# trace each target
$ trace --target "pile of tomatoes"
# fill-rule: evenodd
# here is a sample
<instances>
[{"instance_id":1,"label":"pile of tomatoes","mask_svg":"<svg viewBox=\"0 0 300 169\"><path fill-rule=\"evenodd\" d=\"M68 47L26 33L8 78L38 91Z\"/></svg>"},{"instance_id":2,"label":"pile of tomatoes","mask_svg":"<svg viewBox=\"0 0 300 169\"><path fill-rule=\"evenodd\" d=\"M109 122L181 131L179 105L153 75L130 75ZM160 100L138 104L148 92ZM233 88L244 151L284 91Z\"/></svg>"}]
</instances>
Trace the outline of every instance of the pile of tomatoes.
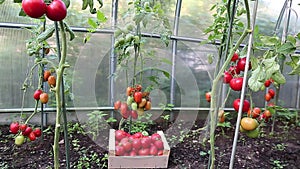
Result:
<instances>
[{"instance_id":1,"label":"pile of tomatoes","mask_svg":"<svg viewBox=\"0 0 300 169\"><path fill-rule=\"evenodd\" d=\"M33 128L25 124L19 124L19 122L12 122L10 125L10 132L17 135L17 137L15 137L15 144L18 145L22 145L25 141L26 137L27 138L31 141L37 140L36 139L36 138L41 136L42 133L40 128L31 129Z\"/></svg>"},{"instance_id":2,"label":"pile of tomatoes","mask_svg":"<svg viewBox=\"0 0 300 169\"><path fill-rule=\"evenodd\" d=\"M152 106L150 96L149 98L150 92L142 91L142 86L139 84L138 84L133 87L131 86L127 87L126 92L127 100L126 102L122 102L119 100L114 103L114 109L116 110L120 110L120 113L124 119L126 119L130 117L131 115L132 119L136 119L144 114L144 111L150 110Z\"/></svg>"},{"instance_id":3,"label":"pile of tomatoes","mask_svg":"<svg viewBox=\"0 0 300 169\"><path fill-rule=\"evenodd\" d=\"M162 136L157 133L155 133L150 136L143 135L140 131L132 135L122 130L116 130L115 133L115 154L118 156L158 156L163 155L164 149L164 145L161 137Z\"/></svg>"},{"instance_id":4,"label":"pile of tomatoes","mask_svg":"<svg viewBox=\"0 0 300 169\"><path fill-rule=\"evenodd\" d=\"M45 0L23 0L22 3L22 8L25 13L30 17L35 18L39 18L46 14L47 18L48 18L53 21L59 21L63 20L66 16L67 14L67 10L66 6L62 0L54 0L48 5L43 1Z\"/></svg>"}]
</instances>

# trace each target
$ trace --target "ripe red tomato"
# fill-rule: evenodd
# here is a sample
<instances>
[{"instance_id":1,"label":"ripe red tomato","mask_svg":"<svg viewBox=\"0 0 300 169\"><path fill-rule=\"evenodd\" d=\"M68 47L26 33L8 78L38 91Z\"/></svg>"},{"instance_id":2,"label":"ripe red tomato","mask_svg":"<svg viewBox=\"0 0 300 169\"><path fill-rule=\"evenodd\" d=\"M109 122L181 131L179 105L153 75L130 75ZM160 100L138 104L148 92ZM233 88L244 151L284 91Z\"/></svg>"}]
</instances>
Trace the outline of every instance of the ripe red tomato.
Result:
<instances>
[{"instance_id":1,"label":"ripe red tomato","mask_svg":"<svg viewBox=\"0 0 300 169\"><path fill-rule=\"evenodd\" d=\"M24 131L26 130L27 126L26 124L20 124L19 126L19 130L23 132Z\"/></svg>"},{"instance_id":2,"label":"ripe red tomato","mask_svg":"<svg viewBox=\"0 0 300 169\"><path fill-rule=\"evenodd\" d=\"M157 140L161 140L161 136L157 133L155 133L151 135L151 138L152 142L156 141Z\"/></svg>"},{"instance_id":3,"label":"ripe red tomato","mask_svg":"<svg viewBox=\"0 0 300 169\"><path fill-rule=\"evenodd\" d=\"M141 140L140 138L134 138L132 141L132 148L136 149L137 150L138 150L142 147Z\"/></svg>"},{"instance_id":4,"label":"ripe red tomato","mask_svg":"<svg viewBox=\"0 0 300 169\"><path fill-rule=\"evenodd\" d=\"M269 89L268 92L271 96L273 99L275 96L275 91L273 89Z\"/></svg>"},{"instance_id":5,"label":"ripe red tomato","mask_svg":"<svg viewBox=\"0 0 300 169\"><path fill-rule=\"evenodd\" d=\"M25 13L29 16L33 18L40 18L42 16L46 13L47 6L44 2L44 0L22 0L22 8Z\"/></svg>"},{"instance_id":6,"label":"ripe red tomato","mask_svg":"<svg viewBox=\"0 0 300 169\"><path fill-rule=\"evenodd\" d=\"M248 117L256 118L259 117L260 113L261 113L261 109L258 107L256 107L251 110L250 108L247 113L248 115Z\"/></svg>"},{"instance_id":7,"label":"ripe red tomato","mask_svg":"<svg viewBox=\"0 0 300 169\"><path fill-rule=\"evenodd\" d=\"M155 145L151 145L150 147L149 154L155 156L158 154L158 149Z\"/></svg>"},{"instance_id":8,"label":"ripe red tomato","mask_svg":"<svg viewBox=\"0 0 300 169\"><path fill-rule=\"evenodd\" d=\"M121 130L116 130L115 133L115 138L118 142L119 141L126 137L127 135L125 131Z\"/></svg>"},{"instance_id":9,"label":"ripe red tomato","mask_svg":"<svg viewBox=\"0 0 300 169\"><path fill-rule=\"evenodd\" d=\"M223 83L226 83L227 84L228 82L229 84L232 79L233 78L231 74L227 71L224 72Z\"/></svg>"},{"instance_id":10,"label":"ripe red tomato","mask_svg":"<svg viewBox=\"0 0 300 169\"><path fill-rule=\"evenodd\" d=\"M150 149L148 148L142 148L138 151L138 155L143 156L148 156L150 153Z\"/></svg>"},{"instance_id":11,"label":"ripe red tomato","mask_svg":"<svg viewBox=\"0 0 300 169\"><path fill-rule=\"evenodd\" d=\"M33 95L33 97L35 100L39 100L40 99L40 95L44 92L43 91L39 89L35 91Z\"/></svg>"},{"instance_id":12,"label":"ripe red tomato","mask_svg":"<svg viewBox=\"0 0 300 169\"><path fill-rule=\"evenodd\" d=\"M272 114L269 110L265 110L264 113L263 113L266 118L268 118L272 117Z\"/></svg>"},{"instance_id":13,"label":"ripe red tomato","mask_svg":"<svg viewBox=\"0 0 300 169\"><path fill-rule=\"evenodd\" d=\"M123 146L117 145L119 146L115 146L115 152L116 156L123 156L125 154L125 150Z\"/></svg>"},{"instance_id":14,"label":"ripe red tomato","mask_svg":"<svg viewBox=\"0 0 300 169\"><path fill-rule=\"evenodd\" d=\"M137 156L137 155L136 151L132 150L131 152L130 150L129 156Z\"/></svg>"},{"instance_id":15,"label":"ripe red tomato","mask_svg":"<svg viewBox=\"0 0 300 169\"><path fill-rule=\"evenodd\" d=\"M34 132L30 132L28 136L28 138L32 141L36 140L36 136L35 136Z\"/></svg>"},{"instance_id":16,"label":"ripe red tomato","mask_svg":"<svg viewBox=\"0 0 300 169\"><path fill-rule=\"evenodd\" d=\"M141 137L141 142L142 148L149 148L151 144L151 140L152 142L151 137L143 137L142 139Z\"/></svg>"},{"instance_id":17,"label":"ripe red tomato","mask_svg":"<svg viewBox=\"0 0 300 169\"><path fill-rule=\"evenodd\" d=\"M132 119L137 119L138 117L137 111L133 110L131 110L131 115Z\"/></svg>"},{"instance_id":18,"label":"ripe red tomato","mask_svg":"<svg viewBox=\"0 0 300 169\"><path fill-rule=\"evenodd\" d=\"M141 91L142 90L142 86L139 84L137 84L135 88L136 91Z\"/></svg>"},{"instance_id":19,"label":"ripe red tomato","mask_svg":"<svg viewBox=\"0 0 300 169\"><path fill-rule=\"evenodd\" d=\"M127 142L123 142L122 145L124 148L124 150L128 152L132 150L132 143L128 141Z\"/></svg>"},{"instance_id":20,"label":"ripe red tomato","mask_svg":"<svg viewBox=\"0 0 300 169\"><path fill-rule=\"evenodd\" d=\"M12 122L10 125L10 132L13 134L17 134L19 130L19 123L17 122Z\"/></svg>"},{"instance_id":21,"label":"ripe red tomato","mask_svg":"<svg viewBox=\"0 0 300 169\"><path fill-rule=\"evenodd\" d=\"M266 93L265 95L265 99L267 102L271 100L272 98L271 94L270 93Z\"/></svg>"},{"instance_id":22,"label":"ripe red tomato","mask_svg":"<svg viewBox=\"0 0 300 169\"><path fill-rule=\"evenodd\" d=\"M269 79L265 81L264 85L265 87L269 87L271 84L271 80Z\"/></svg>"},{"instance_id":23,"label":"ripe red tomato","mask_svg":"<svg viewBox=\"0 0 300 169\"><path fill-rule=\"evenodd\" d=\"M211 100L211 92L206 92L205 97L207 102L210 102Z\"/></svg>"},{"instance_id":24,"label":"ripe red tomato","mask_svg":"<svg viewBox=\"0 0 300 169\"><path fill-rule=\"evenodd\" d=\"M238 53L235 52L232 57L231 60L233 62L237 61L239 57Z\"/></svg>"},{"instance_id":25,"label":"ripe red tomato","mask_svg":"<svg viewBox=\"0 0 300 169\"><path fill-rule=\"evenodd\" d=\"M48 102L49 98L48 94L47 93L43 93L41 94L40 95L40 99L41 103L46 104Z\"/></svg>"},{"instance_id":26,"label":"ripe red tomato","mask_svg":"<svg viewBox=\"0 0 300 169\"><path fill-rule=\"evenodd\" d=\"M143 136L144 135L140 132L138 132L132 135L134 136L132 137L137 138L142 138Z\"/></svg>"},{"instance_id":27,"label":"ripe red tomato","mask_svg":"<svg viewBox=\"0 0 300 169\"><path fill-rule=\"evenodd\" d=\"M157 150L161 150L164 149L164 145L162 140L156 140L154 143L154 145L159 149Z\"/></svg>"},{"instance_id":28,"label":"ripe red tomato","mask_svg":"<svg viewBox=\"0 0 300 169\"><path fill-rule=\"evenodd\" d=\"M59 21L63 20L66 16L67 14L67 10L65 5L63 1L61 0L53 0L47 7L46 15L50 20L55 21Z\"/></svg>"},{"instance_id":29,"label":"ripe red tomato","mask_svg":"<svg viewBox=\"0 0 300 169\"><path fill-rule=\"evenodd\" d=\"M159 150L157 155L159 156L163 155L164 150L163 152L163 150Z\"/></svg>"},{"instance_id":30,"label":"ripe red tomato","mask_svg":"<svg viewBox=\"0 0 300 169\"><path fill-rule=\"evenodd\" d=\"M243 107L242 108L242 112L247 112L250 108L250 102L248 100L244 100ZM236 111L240 110L239 109L240 103L240 99L235 99L233 103L233 106Z\"/></svg>"},{"instance_id":31,"label":"ripe red tomato","mask_svg":"<svg viewBox=\"0 0 300 169\"><path fill-rule=\"evenodd\" d=\"M134 100L136 103L140 103L142 100L142 92L135 92L134 95Z\"/></svg>"},{"instance_id":32,"label":"ripe red tomato","mask_svg":"<svg viewBox=\"0 0 300 169\"><path fill-rule=\"evenodd\" d=\"M127 114L128 108L128 107L127 103L121 103L120 110L120 112L122 116Z\"/></svg>"},{"instance_id":33,"label":"ripe red tomato","mask_svg":"<svg viewBox=\"0 0 300 169\"><path fill-rule=\"evenodd\" d=\"M22 132L22 135L27 136L32 132L32 128L31 127L27 127L25 130L25 131Z\"/></svg>"},{"instance_id":34,"label":"ripe red tomato","mask_svg":"<svg viewBox=\"0 0 300 169\"><path fill-rule=\"evenodd\" d=\"M33 130L33 132L36 137L40 137L42 134L41 129L39 128L37 128Z\"/></svg>"},{"instance_id":35,"label":"ripe red tomato","mask_svg":"<svg viewBox=\"0 0 300 169\"><path fill-rule=\"evenodd\" d=\"M234 78L230 81L230 85L231 89L235 90L236 91L240 91L242 89L243 81L243 77L236 77L238 78Z\"/></svg>"},{"instance_id":36,"label":"ripe red tomato","mask_svg":"<svg viewBox=\"0 0 300 169\"><path fill-rule=\"evenodd\" d=\"M237 63L237 67L240 71L244 71L245 69L246 61L246 57L242 58L240 58ZM251 62L249 62L249 69L247 70L251 70Z\"/></svg>"}]
</instances>

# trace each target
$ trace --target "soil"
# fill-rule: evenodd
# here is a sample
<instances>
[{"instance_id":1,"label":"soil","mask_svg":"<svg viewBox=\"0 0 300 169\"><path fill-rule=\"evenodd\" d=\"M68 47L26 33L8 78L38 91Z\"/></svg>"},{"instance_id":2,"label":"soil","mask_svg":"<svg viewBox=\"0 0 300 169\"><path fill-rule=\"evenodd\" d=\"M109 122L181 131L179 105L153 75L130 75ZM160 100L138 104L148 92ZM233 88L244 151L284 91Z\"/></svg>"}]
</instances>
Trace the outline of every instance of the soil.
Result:
<instances>
[{"instance_id":1,"label":"soil","mask_svg":"<svg viewBox=\"0 0 300 169\"><path fill-rule=\"evenodd\" d=\"M275 132L270 136L271 124L267 123L261 128L261 132L259 138L249 138L244 133L240 133L238 141L234 163L234 168L239 169L252 169L259 168L264 169L279 168L298 169L300 165L300 127L293 124L289 124L281 121L276 123ZM53 168L53 152L52 148L53 138L53 128L48 128L44 134L44 139L40 138L32 142L27 142L20 146L14 145L14 136L8 132L9 126L0 126L0 169L8 168L25 169L42 169ZM185 168L197 169L208 168L209 158L209 151L210 147L208 141L202 142L200 136L201 132L195 132L199 127L204 125L204 120L195 121L194 127L184 139L173 147L172 146L168 164L168 168L180 169ZM102 148L94 142L91 138L86 136L80 129L77 125L70 135L70 148L71 168L77 169L82 168L107 168L107 150ZM234 122L232 122L231 127L217 127L216 133L215 152L216 155L215 168L222 169L229 168L232 148L232 144L234 136ZM60 145L61 164L61 168L65 168L65 153L64 144L62 141ZM151 130L163 130L168 129L161 127L159 125L153 125ZM73 129L78 123L73 123Z\"/></svg>"}]
</instances>

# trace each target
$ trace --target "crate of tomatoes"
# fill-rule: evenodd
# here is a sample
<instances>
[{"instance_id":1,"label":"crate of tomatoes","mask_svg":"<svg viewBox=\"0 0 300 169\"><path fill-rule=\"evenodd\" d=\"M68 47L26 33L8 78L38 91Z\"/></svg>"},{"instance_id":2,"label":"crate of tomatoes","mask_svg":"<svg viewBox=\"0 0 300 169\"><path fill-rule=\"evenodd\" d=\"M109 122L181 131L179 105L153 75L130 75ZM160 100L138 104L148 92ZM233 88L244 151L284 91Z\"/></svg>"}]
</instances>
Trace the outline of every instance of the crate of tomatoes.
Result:
<instances>
[{"instance_id":1,"label":"crate of tomatoes","mask_svg":"<svg viewBox=\"0 0 300 169\"><path fill-rule=\"evenodd\" d=\"M166 140L164 133L160 131L151 135L146 136L139 132L132 134L130 134L122 130L117 130L111 129L109 136L109 151L108 164L108 168L167 168L170 152L170 148Z\"/></svg>"}]
</instances>

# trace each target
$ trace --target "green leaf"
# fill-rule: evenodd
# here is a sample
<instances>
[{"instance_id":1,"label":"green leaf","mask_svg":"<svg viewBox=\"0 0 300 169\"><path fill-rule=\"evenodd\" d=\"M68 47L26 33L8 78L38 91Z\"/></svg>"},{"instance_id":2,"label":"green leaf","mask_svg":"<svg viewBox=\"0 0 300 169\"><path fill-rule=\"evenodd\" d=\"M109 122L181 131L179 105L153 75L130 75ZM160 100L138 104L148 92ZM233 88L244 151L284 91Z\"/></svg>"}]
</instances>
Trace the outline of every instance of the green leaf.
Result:
<instances>
[{"instance_id":1,"label":"green leaf","mask_svg":"<svg viewBox=\"0 0 300 169\"><path fill-rule=\"evenodd\" d=\"M67 9L70 5L70 0L62 0L66 6Z\"/></svg>"},{"instance_id":2,"label":"green leaf","mask_svg":"<svg viewBox=\"0 0 300 169\"><path fill-rule=\"evenodd\" d=\"M272 36L273 37L267 36L262 36L260 37L263 44L267 46L276 46L279 42L280 44L280 39L278 37Z\"/></svg>"},{"instance_id":3,"label":"green leaf","mask_svg":"<svg viewBox=\"0 0 300 169\"><path fill-rule=\"evenodd\" d=\"M258 62L259 64L259 60L255 57L250 57L251 65L252 69L256 69L259 65Z\"/></svg>"},{"instance_id":4,"label":"green leaf","mask_svg":"<svg viewBox=\"0 0 300 169\"><path fill-rule=\"evenodd\" d=\"M99 10L97 12L97 20L100 22L106 22L107 20L107 19L104 14L104 13Z\"/></svg>"},{"instance_id":5,"label":"green leaf","mask_svg":"<svg viewBox=\"0 0 300 169\"><path fill-rule=\"evenodd\" d=\"M291 42L287 42L281 45L280 46L277 50L278 53L284 54L288 54L295 53L293 52L297 49L296 48Z\"/></svg>"},{"instance_id":6,"label":"green leaf","mask_svg":"<svg viewBox=\"0 0 300 169\"><path fill-rule=\"evenodd\" d=\"M259 91L261 87L264 83L265 75L265 73L260 65L259 67L258 65L257 69L253 70L252 73L251 77L248 80L248 84L250 89L255 92Z\"/></svg>"},{"instance_id":7,"label":"green leaf","mask_svg":"<svg viewBox=\"0 0 300 169\"><path fill-rule=\"evenodd\" d=\"M6 0L0 0L0 4L3 4L5 1Z\"/></svg>"},{"instance_id":8,"label":"green leaf","mask_svg":"<svg viewBox=\"0 0 300 169\"><path fill-rule=\"evenodd\" d=\"M92 28L96 29L98 26L98 25L92 18L88 18L88 23Z\"/></svg>"},{"instance_id":9,"label":"green leaf","mask_svg":"<svg viewBox=\"0 0 300 169\"><path fill-rule=\"evenodd\" d=\"M15 0L12 2L17 3L22 3L22 0ZM6 0L4 0L4 1L5 1Z\"/></svg>"},{"instance_id":10,"label":"green leaf","mask_svg":"<svg viewBox=\"0 0 300 169\"><path fill-rule=\"evenodd\" d=\"M213 55L212 54L208 54L208 63L211 64L213 63Z\"/></svg>"},{"instance_id":11,"label":"green leaf","mask_svg":"<svg viewBox=\"0 0 300 169\"><path fill-rule=\"evenodd\" d=\"M22 8L21 9L19 12L19 16L26 16L26 14Z\"/></svg>"},{"instance_id":12,"label":"green leaf","mask_svg":"<svg viewBox=\"0 0 300 169\"><path fill-rule=\"evenodd\" d=\"M100 8L104 7L103 6L103 1L101 0L97 0L100 5Z\"/></svg>"}]
</instances>

